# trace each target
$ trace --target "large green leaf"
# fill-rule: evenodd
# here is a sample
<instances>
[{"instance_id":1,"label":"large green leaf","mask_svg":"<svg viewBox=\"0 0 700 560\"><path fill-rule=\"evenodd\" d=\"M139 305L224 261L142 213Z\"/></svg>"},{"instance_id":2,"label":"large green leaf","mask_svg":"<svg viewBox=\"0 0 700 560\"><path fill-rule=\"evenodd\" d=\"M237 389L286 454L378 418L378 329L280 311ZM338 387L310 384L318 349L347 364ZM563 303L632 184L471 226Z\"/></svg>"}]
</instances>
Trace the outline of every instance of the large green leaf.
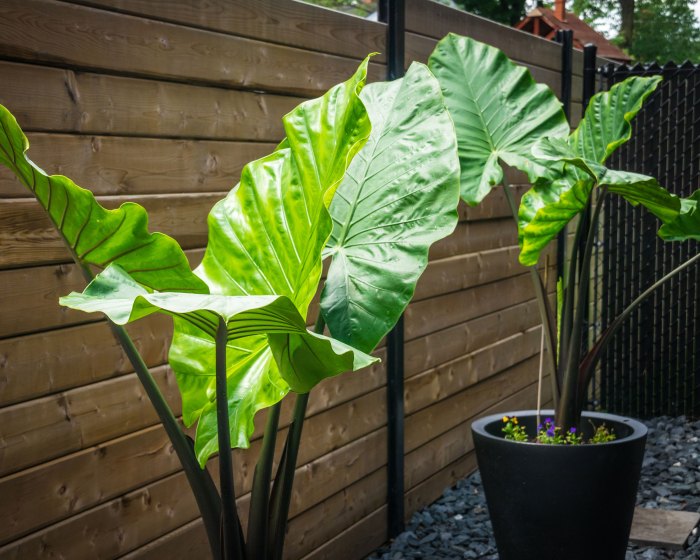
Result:
<instances>
[{"instance_id":1,"label":"large green leaf","mask_svg":"<svg viewBox=\"0 0 700 560\"><path fill-rule=\"evenodd\" d=\"M207 292L207 286L191 272L188 262L182 250L175 240L161 233L148 233L148 213L140 206L133 203L125 203L117 210L107 210L98 203L91 192L78 186L68 178L60 175L48 175L27 157L28 141L12 114L0 104L0 162L14 172L25 187L30 190L47 213L70 249L82 262L102 269L114 261L131 273L138 282L155 290L171 290L201 292Z\"/></svg>"},{"instance_id":2,"label":"large green leaf","mask_svg":"<svg viewBox=\"0 0 700 560\"><path fill-rule=\"evenodd\" d=\"M209 241L202 263L195 271L207 284L212 293L231 296L256 295L283 295L293 302L302 318L306 319L309 304L317 289L321 274L321 252L333 227L327 207L349 164L367 140L371 129L365 108L358 95L365 83L368 60L364 60L352 79L333 88L322 97L304 103L283 118L287 137L273 154L249 164L244 168L240 182L227 197L215 206L209 216ZM274 337L255 335L232 342L227 358L231 434L233 446L248 447L255 412L281 400L290 391L290 380L302 372L292 371L289 360L274 361L274 351L281 358L283 354L298 351L298 344L273 343ZM216 446L216 413L213 376L214 342L210 334L178 318L169 357L183 397L183 419L188 426L198 421L195 449L200 460L204 462ZM296 390L307 391L319 373L310 365L304 381L291 383Z\"/></svg>"},{"instance_id":3,"label":"large green leaf","mask_svg":"<svg viewBox=\"0 0 700 560\"><path fill-rule=\"evenodd\" d=\"M606 186L609 192L619 194L634 204L642 204L664 221L675 219L680 207L679 199L666 191L651 177L633 173L608 170L603 163L612 152L630 138L631 132L630 122L640 109L644 100L658 85L658 77L646 78L633 77L593 97L584 118L567 140L557 137L541 138L532 148L532 160L523 165L516 161L516 166L527 172L534 185L522 198L519 213L519 238L521 249L519 260L524 265L534 265L543 249L570 220L585 209L594 186Z\"/></svg>"},{"instance_id":4,"label":"large green leaf","mask_svg":"<svg viewBox=\"0 0 700 560\"><path fill-rule=\"evenodd\" d=\"M632 131L631 122L641 108L645 100L657 87L662 80L662 76L644 77L633 77L615 85L608 91L602 92L593 96L586 110L585 116L571 136L570 143L575 153L584 158L602 164L620 146L630 139Z\"/></svg>"},{"instance_id":5,"label":"large green leaf","mask_svg":"<svg viewBox=\"0 0 700 560\"><path fill-rule=\"evenodd\" d=\"M331 205L334 228L324 254L333 256L321 300L322 313L333 336L365 351L371 351L396 322L414 293L416 283L427 264L428 249L433 242L451 233L457 222L456 208L459 197L459 165L454 128L443 102L439 84L424 64L413 63L403 79L366 86L361 95L370 116L372 131L369 141L352 163Z\"/></svg>"},{"instance_id":6,"label":"large green leaf","mask_svg":"<svg viewBox=\"0 0 700 560\"><path fill-rule=\"evenodd\" d=\"M450 33L438 43L429 60L429 67L441 84L446 103L456 126L461 167L461 196L468 203L477 204L503 179L499 158L511 165L523 166L525 161L531 159L531 147L540 138L546 136L566 137L570 130L559 101L547 86L536 84L527 69L511 62L499 49Z\"/></svg>"},{"instance_id":7,"label":"large green leaf","mask_svg":"<svg viewBox=\"0 0 700 560\"><path fill-rule=\"evenodd\" d=\"M666 222L659 230L659 234L662 239L669 241L680 241L690 239L700 241L700 190L696 190L688 199L681 199L681 207L678 216L671 220Z\"/></svg>"},{"instance_id":8,"label":"large green leaf","mask_svg":"<svg viewBox=\"0 0 700 560\"><path fill-rule=\"evenodd\" d=\"M352 371L368 366L378 360L341 342L307 330L303 319L293 302L287 296L233 296L171 292L149 292L133 279L119 265L110 265L90 283L82 294L73 293L60 299L62 305L86 312L103 312L114 322L121 325L134 321L156 312L168 314L194 326L214 339L221 317L226 323L229 342L250 337L251 333L267 339L273 356L290 387L297 392L306 392L323 379L347 371ZM218 450L215 430L207 439L198 456L203 467L207 457ZM234 397L232 415L240 415L239 402ZM215 374L215 368L206 372L212 378ZM241 356L237 354L239 368Z\"/></svg>"}]
</instances>

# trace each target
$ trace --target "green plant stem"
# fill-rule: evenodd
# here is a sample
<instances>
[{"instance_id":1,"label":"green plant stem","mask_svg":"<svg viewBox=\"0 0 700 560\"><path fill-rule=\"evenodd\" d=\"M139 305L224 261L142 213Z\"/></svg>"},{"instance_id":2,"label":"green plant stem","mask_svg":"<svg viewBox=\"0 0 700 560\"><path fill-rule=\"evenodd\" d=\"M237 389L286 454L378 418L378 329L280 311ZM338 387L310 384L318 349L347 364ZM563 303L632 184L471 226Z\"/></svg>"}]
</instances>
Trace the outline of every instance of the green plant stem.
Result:
<instances>
[{"instance_id":1,"label":"green plant stem","mask_svg":"<svg viewBox=\"0 0 700 560\"><path fill-rule=\"evenodd\" d=\"M536 266L528 267L535 291L547 349L549 355L550 379L552 387L552 396L555 408L558 406L560 391L557 375L556 344L555 324L547 296L546 289L537 270ZM518 226L518 211L514 199L504 175L502 182L504 192L510 208L517 228Z\"/></svg>"},{"instance_id":2,"label":"green plant stem","mask_svg":"<svg viewBox=\"0 0 700 560\"><path fill-rule=\"evenodd\" d=\"M221 511L221 499L209 472L199 466L191 441L187 438L135 345L125 328L107 320L110 328L122 347L159 418L182 466L193 493L203 520L213 558L219 558L221 554L220 523ZM64 238L65 243L88 285L95 277L87 265L81 261Z\"/></svg>"},{"instance_id":3,"label":"green plant stem","mask_svg":"<svg viewBox=\"0 0 700 560\"><path fill-rule=\"evenodd\" d=\"M582 361L579 372L579 383L583 388L587 387L593 372L603 353L613 336L637 307L653 293L657 289L682 271L700 260L700 252L668 273L660 279L655 282L626 307L612 322L587 354Z\"/></svg>"},{"instance_id":4,"label":"green plant stem","mask_svg":"<svg viewBox=\"0 0 700 560\"><path fill-rule=\"evenodd\" d=\"M216 337L216 396L217 430L219 453L219 465L222 508L223 556L225 560L243 559L245 554L241 537L240 523L237 514L233 473L233 466L230 436L226 370L227 328L225 320L220 317Z\"/></svg>"},{"instance_id":5,"label":"green plant stem","mask_svg":"<svg viewBox=\"0 0 700 560\"><path fill-rule=\"evenodd\" d=\"M577 427L580 421L583 399L579 392L578 374L581 357L583 322L584 313L588 302L585 297L588 292L588 286L590 278L590 265L595 234L595 227L608 190L602 186L594 209L584 251L580 264L580 271L576 302L576 308L566 355L561 355L561 360L567 360L564 372L561 399L555 413L556 424L566 433L572 427ZM577 266L573 258L570 266Z\"/></svg>"},{"instance_id":6,"label":"green plant stem","mask_svg":"<svg viewBox=\"0 0 700 560\"><path fill-rule=\"evenodd\" d=\"M278 432L281 403L276 403L269 410L260 454L255 468L251 496L246 547L248 559L253 559L257 558L264 559L268 557L269 525L269 510L270 490L276 438Z\"/></svg>"},{"instance_id":7,"label":"green plant stem","mask_svg":"<svg viewBox=\"0 0 700 560\"><path fill-rule=\"evenodd\" d=\"M309 393L297 394L294 408L292 422L289 428L283 452L272 489L270 515L270 531L269 560L281 560L283 551L287 520L290 504L295 471L304 420L309 397ZM325 320L320 313L313 331L317 333L323 333L325 326Z\"/></svg>"},{"instance_id":8,"label":"green plant stem","mask_svg":"<svg viewBox=\"0 0 700 560\"><path fill-rule=\"evenodd\" d=\"M218 558L221 553L220 532L221 500L215 485L208 471L200 467L196 458L191 441L186 437L150 372L125 329L108 321L114 334L122 346L134 369L168 436L182 466L195 498L204 523L213 557Z\"/></svg>"}]
</instances>

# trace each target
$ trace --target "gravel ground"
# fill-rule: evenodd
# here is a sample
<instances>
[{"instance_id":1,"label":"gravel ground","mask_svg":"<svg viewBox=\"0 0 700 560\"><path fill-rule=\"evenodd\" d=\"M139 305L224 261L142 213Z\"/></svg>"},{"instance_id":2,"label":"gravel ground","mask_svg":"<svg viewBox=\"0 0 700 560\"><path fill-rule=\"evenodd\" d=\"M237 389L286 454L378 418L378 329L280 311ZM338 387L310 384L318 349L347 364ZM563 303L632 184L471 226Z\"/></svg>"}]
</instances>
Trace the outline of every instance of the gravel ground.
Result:
<instances>
[{"instance_id":1,"label":"gravel ground","mask_svg":"<svg viewBox=\"0 0 700 560\"><path fill-rule=\"evenodd\" d=\"M369 556L367 560L451 559L498 560L478 471L446 491L437 502L415 513L405 531L391 543ZM690 422L683 418L660 417L646 422L649 432L637 502L644 507L700 512L700 421ZM630 546L625 560L700 559L700 542L697 535L691 535L688 548L683 551L669 551L657 548Z\"/></svg>"}]
</instances>

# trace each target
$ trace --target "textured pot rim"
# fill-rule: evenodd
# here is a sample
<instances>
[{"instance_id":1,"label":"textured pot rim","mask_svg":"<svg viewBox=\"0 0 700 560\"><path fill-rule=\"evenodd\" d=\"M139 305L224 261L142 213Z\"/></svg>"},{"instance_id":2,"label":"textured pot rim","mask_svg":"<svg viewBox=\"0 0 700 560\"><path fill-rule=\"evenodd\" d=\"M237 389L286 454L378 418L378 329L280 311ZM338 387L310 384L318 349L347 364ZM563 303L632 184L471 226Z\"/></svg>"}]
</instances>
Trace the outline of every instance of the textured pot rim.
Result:
<instances>
[{"instance_id":1,"label":"textured pot rim","mask_svg":"<svg viewBox=\"0 0 700 560\"><path fill-rule=\"evenodd\" d=\"M506 411L486 416L478 419L472 423L472 430L482 437L496 441L519 445L527 445L537 447L553 447L565 449L572 449L579 448L582 446L559 446L543 445L538 443L507 440L501 436L493 435L486 430L486 426L496 422L501 423L504 416L515 416L520 418L537 415L537 410L530 409L528 410ZM583 417L624 424L632 430L627 436L608 442L594 444L596 448L619 445L631 440L645 437L649 429L641 422L635 419L608 413L583 411ZM540 416L554 416L554 411L549 409L540 410Z\"/></svg>"}]
</instances>

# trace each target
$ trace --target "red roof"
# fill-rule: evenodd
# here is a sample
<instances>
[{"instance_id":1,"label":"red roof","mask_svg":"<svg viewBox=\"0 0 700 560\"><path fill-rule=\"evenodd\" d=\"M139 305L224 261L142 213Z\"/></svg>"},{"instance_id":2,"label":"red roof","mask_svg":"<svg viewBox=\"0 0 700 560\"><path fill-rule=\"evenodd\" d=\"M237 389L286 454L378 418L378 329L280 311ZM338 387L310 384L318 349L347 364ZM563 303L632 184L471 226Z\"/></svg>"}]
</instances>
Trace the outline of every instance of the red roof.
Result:
<instances>
[{"instance_id":1,"label":"red roof","mask_svg":"<svg viewBox=\"0 0 700 560\"><path fill-rule=\"evenodd\" d=\"M557 30L573 30L574 47L580 49L589 42L597 45L597 56L623 62L632 61L629 56L582 20L572 13L566 11L563 21L557 18L553 10L542 7L538 7L528 13L524 20L515 25L516 28L542 37L553 38Z\"/></svg>"}]
</instances>

